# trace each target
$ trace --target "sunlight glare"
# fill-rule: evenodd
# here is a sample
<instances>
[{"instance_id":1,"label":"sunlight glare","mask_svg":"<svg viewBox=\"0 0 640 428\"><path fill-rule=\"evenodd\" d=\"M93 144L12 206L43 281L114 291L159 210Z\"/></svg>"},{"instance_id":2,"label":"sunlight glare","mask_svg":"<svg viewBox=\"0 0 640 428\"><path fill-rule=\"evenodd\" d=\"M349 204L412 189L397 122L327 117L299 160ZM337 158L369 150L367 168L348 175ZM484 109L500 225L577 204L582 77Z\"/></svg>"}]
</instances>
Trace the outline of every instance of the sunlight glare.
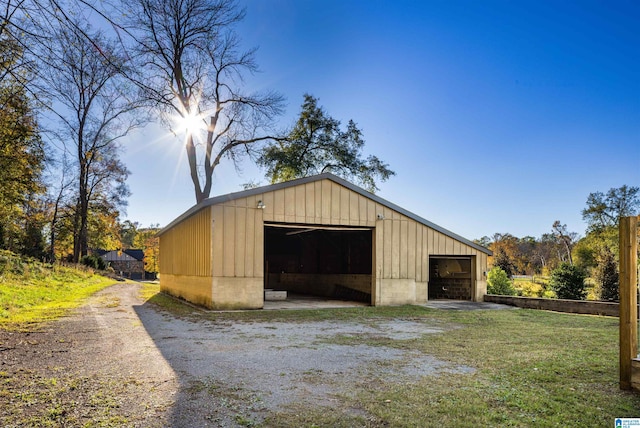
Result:
<instances>
[{"instance_id":1,"label":"sunlight glare","mask_svg":"<svg viewBox=\"0 0 640 428\"><path fill-rule=\"evenodd\" d=\"M188 135L197 135L201 131L207 128L204 115L197 113L191 113L181 116L176 116L174 120L177 133L184 133Z\"/></svg>"}]
</instances>

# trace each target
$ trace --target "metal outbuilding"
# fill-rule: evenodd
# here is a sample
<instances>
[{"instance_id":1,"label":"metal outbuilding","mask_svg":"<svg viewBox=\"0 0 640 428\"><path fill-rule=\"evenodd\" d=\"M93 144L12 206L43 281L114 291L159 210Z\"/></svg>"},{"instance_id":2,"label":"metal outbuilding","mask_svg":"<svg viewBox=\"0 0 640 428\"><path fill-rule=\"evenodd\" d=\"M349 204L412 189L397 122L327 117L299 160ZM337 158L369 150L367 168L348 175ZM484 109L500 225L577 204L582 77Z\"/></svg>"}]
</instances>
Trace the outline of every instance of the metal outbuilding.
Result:
<instances>
[{"instance_id":1,"label":"metal outbuilding","mask_svg":"<svg viewBox=\"0 0 640 428\"><path fill-rule=\"evenodd\" d=\"M461 237L336 176L329 173L210 198L194 206L160 231L160 290L212 309L256 309L264 307L265 290L279 290L294 293L363 301L373 305L421 304L430 299L457 299L481 301L486 291L487 249Z\"/></svg>"}]
</instances>

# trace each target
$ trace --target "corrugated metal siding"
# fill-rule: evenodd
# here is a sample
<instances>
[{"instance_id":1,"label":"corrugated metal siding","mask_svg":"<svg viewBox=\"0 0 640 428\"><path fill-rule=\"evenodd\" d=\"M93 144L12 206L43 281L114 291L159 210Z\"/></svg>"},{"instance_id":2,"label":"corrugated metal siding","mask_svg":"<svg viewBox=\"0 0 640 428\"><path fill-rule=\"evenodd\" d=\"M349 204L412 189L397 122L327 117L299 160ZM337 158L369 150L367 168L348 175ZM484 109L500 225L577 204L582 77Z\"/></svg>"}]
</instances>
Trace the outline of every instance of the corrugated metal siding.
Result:
<instances>
[{"instance_id":1,"label":"corrugated metal siding","mask_svg":"<svg viewBox=\"0 0 640 428\"><path fill-rule=\"evenodd\" d=\"M225 277L263 277L264 241L264 222L371 227L375 229L375 270L377 277L385 279L414 279L419 282L428 282L428 261L430 255L468 255L477 257L477 278L481 277L482 267L486 265L486 254L363 196L329 180L322 180L233 200L212 206L213 218L213 275ZM264 203L265 209L256 208L260 200ZM384 215L383 220L376 219L378 214Z\"/></svg>"},{"instance_id":2,"label":"corrugated metal siding","mask_svg":"<svg viewBox=\"0 0 640 428\"><path fill-rule=\"evenodd\" d=\"M329 180L324 180L264 193L253 197L253 201L261 200L265 203L264 216L264 221L273 222L311 224L363 226L374 226L377 205L368 199L340 185Z\"/></svg>"},{"instance_id":3,"label":"corrugated metal siding","mask_svg":"<svg viewBox=\"0 0 640 428\"><path fill-rule=\"evenodd\" d=\"M252 278L263 277L264 230L262 216L264 211L257 208L258 197L247 197L221 204L212 206L213 224L213 276L220 277L243 277Z\"/></svg>"},{"instance_id":4,"label":"corrugated metal siding","mask_svg":"<svg viewBox=\"0 0 640 428\"><path fill-rule=\"evenodd\" d=\"M199 276L212 276L211 257L211 208L207 207L178 224L170 230L160 236L160 274Z\"/></svg>"}]
</instances>

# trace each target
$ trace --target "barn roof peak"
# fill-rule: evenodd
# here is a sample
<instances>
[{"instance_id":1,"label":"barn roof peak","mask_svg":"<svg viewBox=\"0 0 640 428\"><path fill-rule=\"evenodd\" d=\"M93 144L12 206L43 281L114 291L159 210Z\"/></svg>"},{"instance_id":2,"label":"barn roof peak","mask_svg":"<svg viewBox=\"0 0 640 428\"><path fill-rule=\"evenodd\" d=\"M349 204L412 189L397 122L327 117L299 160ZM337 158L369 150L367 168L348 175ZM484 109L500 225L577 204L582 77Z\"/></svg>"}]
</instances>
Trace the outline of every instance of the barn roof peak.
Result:
<instances>
[{"instance_id":1,"label":"barn roof peak","mask_svg":"<svg viewBox=\"0 0 640 428\"><path fill-rule=\"evenodd\" d=\"M243 198L248 197L323 180L330 180L380 204L454 239L485 253L490 255L493 253L488 249L429 221L364 189L342 178L330 173L329 172L279 183L263 186L208 198L195 205L174 220L159 232L158 235L162 234L187 218L206 207Z\"/></svg>"}]
</instances>

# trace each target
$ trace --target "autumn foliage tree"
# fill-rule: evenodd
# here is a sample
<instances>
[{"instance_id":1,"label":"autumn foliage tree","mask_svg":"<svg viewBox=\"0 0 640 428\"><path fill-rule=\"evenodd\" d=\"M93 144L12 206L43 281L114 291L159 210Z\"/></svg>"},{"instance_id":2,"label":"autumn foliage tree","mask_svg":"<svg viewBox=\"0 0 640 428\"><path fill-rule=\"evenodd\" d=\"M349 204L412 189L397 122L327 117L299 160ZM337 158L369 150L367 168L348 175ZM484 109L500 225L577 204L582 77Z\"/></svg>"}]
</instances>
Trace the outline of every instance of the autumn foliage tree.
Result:
<instances>
[{"instance_id":1,"label":"autumn foliage tree","mask_svg":"<svg viewBox=\"0 0 640 428\"><path fill-rule=\"evenodd\" d=\"M24 87L24 83L13 73L5 72L0 81L0 248L22 252L23 248L30 248L29 241L33 241L37 225L37 216L39 197L44 190L41 174L44 166L45 156L43 145L31 100ZM21 48L11 39L0 34L0 71L10 70L21 55Z\"/></svg>"},{"instance_id":2,"label":"autumn foliage tree","mask_svg":"<svg viewBox=\"0 0 640 428\"><path fill-rule=\"evenodd\" d=\"M146 272L157 273L159 272L159 239L157 235L160 229L158 225L152 225L151 227L139 229L133 242L134 248L142 249L144 253L144 268Z\"/></svg>"}]
</instances>

